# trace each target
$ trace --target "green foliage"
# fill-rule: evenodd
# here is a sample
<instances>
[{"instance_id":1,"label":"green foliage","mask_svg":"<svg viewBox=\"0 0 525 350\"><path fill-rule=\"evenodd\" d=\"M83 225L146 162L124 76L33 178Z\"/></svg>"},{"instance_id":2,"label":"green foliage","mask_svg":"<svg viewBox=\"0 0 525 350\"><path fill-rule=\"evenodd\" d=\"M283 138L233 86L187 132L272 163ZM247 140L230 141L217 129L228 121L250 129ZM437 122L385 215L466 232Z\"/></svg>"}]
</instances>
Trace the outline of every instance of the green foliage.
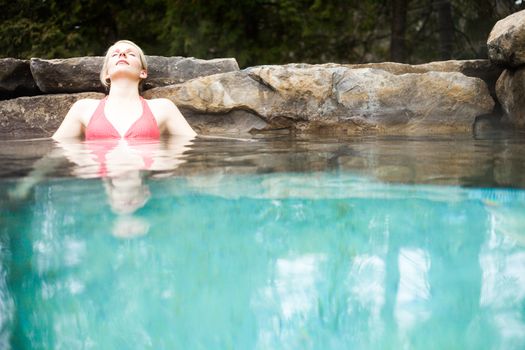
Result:
<instances>
[{"instance_id":1,"label":"green foliage","mask_svg":"<svg viewBox=\"0 0 525 350\"><path fill-rule=\"evenodd\" d=\"M56 58L90 55L103 55L109 45L119 39L133 40L142 47L147 54L191 56L200 58L235 57L242 67L260 64L279 64L291 62L321 63L328 62L351 63L389 60L391 17L391 0L239 0L234 2L219 0L123 0L119 1L103 0L19 0L15 1L1 0L0 52L3 57L27 58L31 57ZM486 39L495 22L525 6L493 0L451 0L454 32L453 58L473 58L486 56ZM408 61L415 63L439 59L438 19L435 8L436 0L408 0L406 42Z\"/></svg>"},{"instance_id":2,"label":"green foliage","mask_svg":"<svg viewBox=\"0 0 525 350\"><path fill-rule=\"evenodd\" d=\"M160 29L157 18L164 9L165 0L152 0L143 1L135 0L124 0L117 2L98 0L72 0L68 1L52 0L20 0L14 1L0 0L0 4L3 10L0 16L2 23L0 27L0 51L3 57L27 58L32 57L53 58L92 55L102 55L110 44L119 39L124 38L141 42L141 46L146 50L152 49L158 45L154 38L159 37Z\"/></svg>"},{"instance_id":3,"label":"green foliage","mask_svg":"<svg viewBox=\"0 0 525 350\"><path fill-rule=\"evenodd\" d=\"M369 52L382 51L376 47L370 47L370 38L375 38L382 32L383 37L388 36L387 32L376 24L375 18L386 16L385 6L380 2L347 1L335 0L250 0L232 2L195 0L190 2L184 1L175 1L168 5L165 25L164 40L171 43L169 54L196 55L200 57L221 56L235 56L242 66L267 63L310 62L314 63L330 61L348 62L362 60Z\"/></svg>"}]
</instances>

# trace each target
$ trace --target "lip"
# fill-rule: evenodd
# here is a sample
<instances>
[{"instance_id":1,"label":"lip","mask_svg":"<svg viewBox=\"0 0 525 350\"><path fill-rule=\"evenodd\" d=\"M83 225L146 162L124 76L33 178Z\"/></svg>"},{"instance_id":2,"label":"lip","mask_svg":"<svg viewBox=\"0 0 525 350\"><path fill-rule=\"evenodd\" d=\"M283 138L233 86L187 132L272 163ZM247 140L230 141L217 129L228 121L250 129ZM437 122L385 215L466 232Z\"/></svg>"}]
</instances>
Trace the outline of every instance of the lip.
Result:
<instances>
[{"instance_id":1,"label":"lip","mask_svg":"<svg viewBox=\"0 0 525 350\"><path fill-rule=\"evenodd\" d=\"M128 65L130 64L125 60L120 60L118 61L117 61L116 65L118 65L122 63Z\"/></svg>"}]
</instances>

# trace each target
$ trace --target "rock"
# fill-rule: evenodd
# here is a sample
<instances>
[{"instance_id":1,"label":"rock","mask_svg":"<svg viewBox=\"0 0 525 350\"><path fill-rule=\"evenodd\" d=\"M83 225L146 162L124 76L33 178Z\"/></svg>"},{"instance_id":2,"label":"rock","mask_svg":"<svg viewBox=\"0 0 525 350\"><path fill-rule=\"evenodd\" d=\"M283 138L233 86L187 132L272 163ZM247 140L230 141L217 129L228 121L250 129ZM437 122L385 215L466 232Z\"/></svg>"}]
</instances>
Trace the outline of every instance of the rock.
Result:
<instances>
[{"instance_id":1,"label":"rock","mask_svg":"<svg viewBox=\"0 0 525 350\"><path fill-rule=\"evenodd\" d=\"M31 74L29 61L11 58L0 59L0 99L6 99L21 96L31 96L39 93L37 86Z\"/></svg>"},{"instance_id":2,"label":"rock","mask_svg":"<svg viewBox=\"0 0 525 350\"><path fill-rule=\"evenodd\" d=\"M365 70L355 74L351 73L343 75L336 86L338 103L346 107L352 114L347 120L367 128L396 129L400 128L405 132L418 132L432 130L436 132L448 132L467 131L471 129L476 116L492 112L494 104L486 86L480 79L466 77L460 73L444 72L431 72L420 74L411 73L402 75L379 74L377 70Z\"/></svg>"},{"instance_id":3,"label":"rock","mask_svg":"<svg viewBox=\"0 0 525 350\"><path fill-rule=\"evenodd\" d=\"M498 99L505 113L503 120L513 126L521 129L525 128L525 67L517 70L505 70L497 81L496 88Z\"/></svg>"},{"instance_id":4,"label":"rock","mask_svg":"<svg viewBox=\"0 0 525 350\"><path fill-rule=\"evenodd\" d=\"M392 62L372 63L364 64L348 65L352 68L373 68L382 69L396 75L410 73L424 73L432 71L443 72L458 72L470 77L480 78L487 83L489 89L494 89L497 80L503 69L486 59L475 59L471 60L455 60L439 61L416 65L412 65Z\"/></svg>"},{"instance_id":5,"label":"rock","mask_svg":"<svg viewBox=\"0 0 525 350\"><path fill-rule=\"evenodd\" d=\"M396 75L411 73L425 73L433 71L442 72L458 72L470 77L480 78L487 84L491 93L495 98L495 84L503 69L487 59L474 59L472 60L455 60L439 61L416 65L393 62L386 62L359 64L346 64L342 65L331 63L318 65L300 64L290 64L285 66L293 68L308 68L319 67L330 68L345 67L354 69L361 68L365 68L380 69Z\"/></svg>"},{"instance_id":6,"label":"rock","mask_svg":"<svg viewBox=\"0 0 525 350\"><path fill-rule=\"evenodd\" d=\"M522 10L511 15L497 22L489 35L487 42L489 58L496 63L508 67L516 67L525 64L525 10Z\"/></svg>"},{"instance_id":7,"label":"rock","mask_svg":"<svg viewBox=\"0 0 525 350\"><path fill-rule=\"evenodd\" d=\"M143 97L148 98L167 97L173 99L178 106L202 113L226 113L233 109L256 111L251 107L260 105L264 102L266 98L273 97L273 91L269 89L264 89L259 82L255 80L245 71L225 73L193 79L185 83L152 89L145 92Z\"/></svg>"},{"instance_id":8,"label":"rock","mask_svg":"<svg viewBox=\"0 0 525 350\"><path fill-rule=\"evenodd\" d=\"M194 79L181 84L152 89L145 93L146 98L163 97L169 98L182 108L201 114L225 115L234 111L246 111L259 117L267 123L266 129L288 128L305 132L317 132L322 131L351 133L369 131L397 133L463 132L471 130L476 116L492 112L494 104L486 85L482 80L454 72L439 72L411 73L396 75L383 70L367 68L354 69L337 65L310 66L306 65L290 65L286 66L262 66L250 68L243 71L219 74Z\"/></svg>"},{"instance_id":9,"label":"rock","mask_svg":"<svg viewBox=\"0 0 525 350\"><path fill-rule=\"evenodd\" d=\"M198 134L206 134L210 135L225 134L237 134L248 133L253 130L263 130L268 128L268 124L262 118L251 112L240 110L233 110L230 112L223 114L207 114L197 113L188 109L181 108L181 111L192 127L196 130Z\"/></svg>"},{"instance_id":10,"label":"rock","mask_svg":"<svg viewBox=\"0 0 525 350\"><path fill-rule=\"evenodd\" d=\"M177 57L147 56L148 66L148 77L144 82L144 88L145 90L157 87L175 84L184 82L188 80L203 76L234 71L238 71L239 67L235 59L231 58L222 58L207 60L193 58Z\"/></svg>"},{"instance_id":11,"label":"rock","mask_svg":"<svg viewBox=\"0 0 525 350\"><path fill-rule=\"evenodd\" d=\"M58 127L71 106L77 100L83 98L102 98L104 95L100 93L91 93L47 95L28 97L21 97L4 101L0 101L0 138L46 137L51 136Z\"/></svg>"},{"instance_id":12,"label":"rock","mask_svg":"<svg viewBox=\"0 0 525 350\"><path fill-rule=\"evenodd\" d=\"M447 72L459 72L469 77L473 77L481 79L486 83L493 98L496 98L495 90L495 86L498 79L503 70L503 69L487 59L477 59L473 60L453 60L432 62L424 64L416 65L414 67L428 70L426 71Z\"/></svg>"},{"instance_id":13,"label":"rock","mask_svg":"<svg viewBox=\"0 0 525 350\"><path fill-rule=\"evenodd\" d=\"M88 91L101 92L106 91L99 79L99 74L102 68L104 57L92 57L46 60L35 58L31 59L31 70L37 85L42 92L49 94L84 92ZM147 56L149 77L144 81L143 88L146 89L178 83L198 77L218 73L239 70L236 60L231 58L207 60L202 60L193 58L173 57Z\"/></svg>"},{"instance_id":14,"label":"rock","mask_svg":"<svg viewBox=\"0 0 525 350\"><path fill-rule=\"evenodd\" d=\"M32 73L37 85L42 92L46 94L88 92L90 91L97 92L104 92L105 89L99 79L99 74L103 64L103 57L85 57L62 59L57 59L45 60L37 58L32 58L30 64Z\"/></svg>"},{"instance_id":15,"label":"rock","mask_svg":"<svg viewBox=\"0 0 525 350\"><path fill-rule=\"evenodd\" d=\"M238 71L237 72L223 73L194 79L182 84L172 85L149 90L144 93L144 98L158 98L162 97L169 98L179 107L192 126L200 133L214 133L221 132L234 133L238 131L245 132L255 129L264 129L269 125L255 110L250 110L249 106L263 103L260 94L251 94L258 90L261 85L244 72ZM234 100L240 101L236 106ZM224 94L233 94L230 97Z\"/></svg>"}]
</instances>

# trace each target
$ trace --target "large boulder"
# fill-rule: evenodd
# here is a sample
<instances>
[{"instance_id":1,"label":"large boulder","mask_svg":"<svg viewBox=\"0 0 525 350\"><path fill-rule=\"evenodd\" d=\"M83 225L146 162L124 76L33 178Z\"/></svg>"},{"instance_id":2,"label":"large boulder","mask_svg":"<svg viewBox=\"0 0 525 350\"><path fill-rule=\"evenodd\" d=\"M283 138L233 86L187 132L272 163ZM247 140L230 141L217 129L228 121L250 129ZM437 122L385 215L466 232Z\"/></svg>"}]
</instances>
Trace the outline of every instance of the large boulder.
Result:
<instances>
[{"instance_id":1,"label":"large boulder","mask_svg":"<svg viewBox=\"0 0 525 350\"><path fill-rule=\"evenodd\" d=\"M473 59L471 60L455 60L439 61L422 64L414 65L392 62L387 62L360 64L344 65L350 68L372 68L381 69L397 75L409 73L425 73L433 71L440 72L458 72L470 77L474 77L482 79L487 85L494 97L495 85L497 80L503 69L487 59Z\"/></svg>"},{"instance_id":2,"label":"large boulder","mask_svg":"<svg viewBox=\"0 0 525 350\"><path fill-rule=\"evenodd\" d=\"M250 68L243 71L220 74L194 79L181 84L152 89L145 93L146 98L163 97L169 98L183 109L190 110L197 114L222 115L230 114L234 111L241 111L260 118L266 123L266 129L288 128L308 132L328 131L350 133L368 131L387 133L398 133L465 132L471 130L477 116L490 113L495 105L486 85L481 79L468 77L458 72L437 72L394 74L381 69L361 68L355 69L337 65L290 65L286 66L263 66Z\"/></svg>"},{"instance_id":3,"label":"large boulder","mask_svg":"<svg viewBox=\"0 0 525 350\"><path fill-rule=\"evenodd\" d=\"M495 63L508 67L514 68L525 64L525 10L515 13L497 22L493 28L488 38L487 42L489 57Z\"/></svg>"},{"instance_id":4,"label":"large boulder","mask_svg":"<svg viewBox=\"0 0 525 350\"><path fill-rule=\"evenodd\" d=\"M77 100L83 98L102 98L104 95L100 93L91 93L68 94L46 95L27 97L21 97L3 101L0 101L0 138L47 137L51 135L58 127L71 106Z\"/></svg>"},{"instance_id":5,"label":"large boulder","mask_svg":"<svg viewBox=\"0 0 525 350\"><path fill-rule=\"evenodd\" d=\"M35 58L31 59L31 71L36 82L41 91L47 94L68 93L84 92L88 91L101 92L106 91L99 79L99 74L102 68L104 58L93 56L75 58L46 60ZM203 60L192 58L174 57L147 56L149 77L144 81L143 88L146 89L183 82L190 79L206 75L239 70L236 60L231 58L207 60Z\"/></svg>"},{"instance_id":6,"label":"large boulder","mask_svg":"<svg viewBox=\"0 0 525 350\"><path fill-rule=\"evenodd\" d=\"M4 99L22 96L31 96L39 93L37 86L31 74L29 61L11 58L0 59L0 99Z\"/></svg>"},{"instance_id":7,"label":"large boulder","mask_svg":"<svg viewBox=\"0 0 525 350\"><path fill-rule=\"evenodd\" d=\"M93 57L83 57L63 59L55 59L47 60L36 58L32 58L30 64L32 73L37 85L42 92L46 94L73 93L94 91L95 92L104 92L105 90L99 79L99 74L101 70L103 62L103 57Z\"/></svg>"},{"instance_id":8,"label":"large boulder","mask_svg":"<svg viewBox=\"0 0 525 350\"><path fill-rule=\"evenodd\" d=\"M198 77L234 71L238 71L239 67L237 61L232 58L220 58L208 60L196 59L197 58L175 57L147 56L148 66L148 77L144 82L144 89L148 89L163 86L181 83Z\"/></svg>"},{"instance_id":9,"label":"large boulder","mask_svg":"<svg viewBox=\"0 0 525 350\"><path fill-rule=\"evenodd\" d=\"M505 113L504 120L514 127L521 128L521 129L525 128L525 68L514 70L505 70L501 75L497 82L496 89L498 99Z\"/></svg>"},{"instance_id":10,"label":"large boulder","mask_svg":"<svg viewBox=\"0 0 525 350\"><path fill-rule=\"evenodd\" d=\"M433 71L440 72L458 72L470 77L481 78L487 85L492 94L495 90L495 85L498 78L504 69L487 59L473 59L471 60L456 60L438 61L415 65L395 62L384 62L357 64L342 64L329 63L317 65L298 63L289 64L285 67L300 68L306 68L319 67L330 68L345 67L354 69L361 68L365 68L380 69L396 75L411 73L425 73Z\"/></svg>"},{"instance_id":11,"label":"large boulder","mask_svg":"<svg viewBox=\"0 0 525 350\"><path fill-rule=\"evenodd\" d=\"M504 113L502 120L511 126L522 129L525 128L525 41L525 10L515 13L497 22L490 34L487 43L490 59L497 64L507 68L502 73L497 81L496 88L496 95L499 102Z\"/></svg>"}]
</instances>

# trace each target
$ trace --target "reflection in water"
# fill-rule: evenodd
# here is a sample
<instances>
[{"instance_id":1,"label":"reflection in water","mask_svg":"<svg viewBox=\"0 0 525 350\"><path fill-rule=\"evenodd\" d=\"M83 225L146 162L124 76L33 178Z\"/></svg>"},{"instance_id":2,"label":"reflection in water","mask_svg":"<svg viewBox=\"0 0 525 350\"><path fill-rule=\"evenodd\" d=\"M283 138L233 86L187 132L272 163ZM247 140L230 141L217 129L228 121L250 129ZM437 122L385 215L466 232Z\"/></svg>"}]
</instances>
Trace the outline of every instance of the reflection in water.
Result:
<instances>
[{"instance_id":1,"label":"reflection in water","mask_svg":"<svg viewBox=\"0 0 525 350\"><path fill-rule=\"evenodd\" d=\"M109 202L113 211L118 214L131 214L140 208L142 208L150 197L150 192L148 187L145 183L139 170L135 171L127 171L115 176L105 179L104 183Z\"/></svg>"},{"instance_id":2,"label":"reflection in water","mask_svg":"<svg viewBox=\"0 0 525 350\"><path fill-rule=\"evenodd\" d=\"M346 286L348 290L348 297L346 301L348 314L353 315L357 318L361 315L368 313L364 321L368 326L363 334L358 334L356 338L363 338L367 343L372 345L381 344L381 341L385 335L385 322L382 318L381 315L385 302L385 278L386 272L384 260L377 255L371 255L363 254L355 257L349 270ZM373 329L373 332L368 332L368 329Z\"/></svg>"},{"instance_id":3,"label":"reflection in water","mask_svg":"<svg viewBox=\"0 0 525 350\"><path fill-rule=\"evenodd\" d=\"M28 196L32 188L57 166L61 164L64 157L75 165L70 171L76 176L82 178L99 177L103 180L108 202L112 210L116 215L113 232L115 236L128 238L146 234L150 225L145 218L135 217L133 213L144 206L150 197L150 192L145 180L146 174L152 171L160 171L167 172L175 170L180 164L184 163L183 153L188 150L194 138L182 137L174 137L161 141L153 140L115 139L88 141L67 140L56 143L57 147L35 163L32 171L25 177L19 180L16 188L10 192L11 197L20 199Z\"/></svg>"},{"instance_id":4,"label":"reflection in water","mask_svg":"<svg viewBox=\"0 0 525 350\"><path fill-rule=\"evenodd\" d=\"M480 187L502 187L525 188L525 179L522 175L525 171L525 134L495 134L490 137L474 138L470 136L408 137L379 136L336 138L301 138L273 136L255 137L249 140L200 137L192 141L191 147L187 150L184 164L177 167L176 175L251 174L286 172L344 172L394 183L457 185ZM53 148L53 143L45 140L29 141L0 141L0 156L3 166L0 170L0 178L25 175L35 162L35 155L43 155ZM88 164L77 163L54 165L50 176L70 176L73 170L97 176L96 163L90 171ZM162 164L174 160L168 152L160 156ZM154 170L157 176L170 176L170 171ZM143 162L139 155L138 162Z\"/></svg>"},{"instance_id":5,"label":"reflection in water","mask_svg":"<svg viewBox=\"0 0 525 350\"><path fill-rule=\"evenodd\" d=\"M250 174L280 172L346 172L394 183L458 185L481 187L525 187L525 179L522 175L525 170L525 153L521 151L525 146L525 135L503 137L495 135L493 138L475 139L469 136L447 137L362 137L327 139L278 137L258 139L252 143L220 142L199 139L192 147L192 159L183 166L184 173L189 174L215 173L224 174Z\"/></svg>"},{"instance_id":6,"label":"reflection in water","mask_svg":"<svg viewBox=\"0 0 525 350\"><path fill-rule=\"evenodd\" d=\"M4 240L0 244L0 262L3 262L0 265L0 349L10 349L11 332L15 310L14 301L9 291L8 284L8 271L6 263L9 259L8 255L9 253Z\"/></svg>"},{"instance_id":7,"label":"reflection in water","mask_svg":"<svg viewBox=\"0 0 525 350\"><path fill-rule=\"evenodd\" d=\"M276 264L276 277L275 286L278 297L280 301L283 320L288 321L307 317L308 313L312 311L314 303L317 298L315 286L315 281L318 277L318 265L322 257L308 256L303 256L299 258L291 260L285 259L277 259Z\"/></svg>"},{"instance_id":8,"label":"reflection in water","mask_svg":"<svg viewBox=\"0 0 525 350\"><path fill-rule=\"evenodd\" d=\"M525 345L525 321L522 307L525 303L525 241L525 213L521 210L517 211L510 208L492 204L487 206L490 218L490 228L487 234L487 238L481 249L480 258L480 263L483 273L480 305L491 317L487 320L495 329L502 349L516 348L516 344Z\"/></svg>"},{"instance_id":9,"label":"reflection in water","mask_svg":"<svg viewBox=\"0 0 525 350\"><path fill-rule=\"evenodd\" d=\"M257 343L256 348L265 349L278 348L284 344L288 347L297 343L297 339L302 337L302 329L306 327L309 320L316 317L319 296L316 287L320 278L320 265L324 259L322 255L305 255L295 258L279 258L275 260L273 273L276 273L269 285L262 288L252 302L252 306L258 315L262 316L259 322L260 326L257 333ZM273 310L277 313L271 316L271 320L265 320L269 310Z\"/></svg>"},{"instance_id":10,"label":"reflection in water","mask_svg":"<svg viewBox=\"0 0 525 350\"><path fill-rule=\"evenodd\" d=\"M431 295L428 274L430 266L429 258L425 251L421 249L412 249L404 248L400 250L398 259L399 277L399 283L394 312L401 338L406 338L416 325L426 322L431 316L431 311L429 308L429 303ZM403 342L408 346L409 342L405 339Z\"/></svg>"}]
</instances>

